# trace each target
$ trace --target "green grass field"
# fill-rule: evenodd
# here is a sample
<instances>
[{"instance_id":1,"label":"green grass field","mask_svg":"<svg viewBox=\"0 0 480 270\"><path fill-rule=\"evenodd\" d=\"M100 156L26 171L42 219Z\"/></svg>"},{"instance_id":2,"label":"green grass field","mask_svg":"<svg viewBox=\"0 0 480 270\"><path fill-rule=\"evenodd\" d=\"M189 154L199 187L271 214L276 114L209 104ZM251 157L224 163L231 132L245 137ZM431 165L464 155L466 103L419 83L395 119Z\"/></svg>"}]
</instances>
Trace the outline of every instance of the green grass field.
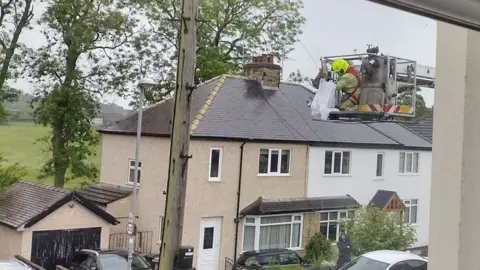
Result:
<instances>
[{"instance_id":1,"label":"green grass field","mask_svg":"<svg viewBox=\"0 0 480 270\"><path fill-rule=\"evenodd\" d=\"M0 153L7 159L9 163L18 163L26 167L28 171L28 174L25 178L25 180L40 182L47 184L53 184L53 179L39 180L39 171L50 153L45 153L43 150L47 149L48 145L42 141L38 141L39 139L48 134L49 129L45 127L26 122L12 122L6 125L0 125ZM101 146L98 146L97 155L91 159L100 169L101 155ZM66 188L75 188L79 186L79 181L72 180L66 183Z\"/></svg>"}]
</instances>

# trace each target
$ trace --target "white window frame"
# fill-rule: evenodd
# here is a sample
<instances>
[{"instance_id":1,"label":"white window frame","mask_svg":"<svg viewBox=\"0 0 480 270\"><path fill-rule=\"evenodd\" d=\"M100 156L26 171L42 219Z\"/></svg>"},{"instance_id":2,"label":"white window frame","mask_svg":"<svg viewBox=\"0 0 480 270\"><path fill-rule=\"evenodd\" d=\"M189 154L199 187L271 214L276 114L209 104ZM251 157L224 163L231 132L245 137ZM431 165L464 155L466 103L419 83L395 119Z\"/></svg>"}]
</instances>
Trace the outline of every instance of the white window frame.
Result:
<instances>
[{"instance_id":1,"label":"white window frame","mask_svg":"<svg viewBox=\"0 0 480 270\"><path fill-rule=\"evenodd\" d=\"M401 175L415 175L419 174L420 158L420 153L418 152L401 151L400 153L399 151L398 162L398 173ZM408 154L412 156L411 161L411 170L409 173L407 170L407 158ZM404 157L403 166L403 171L401 170L400 163L402 155L403 153ZM416 171L414 170L415 158L416 156Z\"/></svg>"},{"instance_id":2,"label":"white window frame","mask_svg":"<svg viewBox=\"0 0 480 270\"><path fill-rule=\"evenodd\" d=\"M258 157L259 157L258 167L259 166L260 166L260 159L261 151L264 150L268 150L268 158L267 169L267 173L261 173L259 172L260 168L261 167L259 167L257 171L259 176L290 176L291 174L292 149L286 148L260 148ZM288 173L281 173L281 169L282 153L284 151L289 151L288 166ZM271 167L271 159L272 151L278 151L278 172L272 172L270 171Z\"/></svg>"},{"instance_id":3,"label":"white window frame","mask_svg":"<svg viewBox=\"0 0 480 270\"><path fill-rule=\"evenodd\" d=\"M324 151L323 159L324 162L322 170L322 174L325 176L350 176L352 172L351 173L352 163L352 151L350 150L336 150L328 149ZM342 173L343 165L343 156L346 151L350 154L349 163L348 173ZM341 154L340 173L335 173L334 170L335 153L339 153ZM332 152L331 168L330 173L325 173L326 161L325 157L327 152Z\"/></svg>"},{"instance_id":4,"label":"white window frame","mask_svg":"<svg viewBox=\"0 0 480 270\"><path fill-rule=\"evenodd\" d=\"M135 161L137 161L133 158L129 158L128 161L128 166L127 183L129 185L133 185L134 183L134 179L130 179L130 174L131 170L135 171ZM142 162L139 158L139 165L138 170L140 174L140 182L137 183L137 186L140 186L141 178ZM131 162L134 162L134 164L132 167Z\"/></svg>"},{"instance_id":5,"label":"white window frame","mask_svg":"<svg viewBox=\"0 0 480 270\"><path fill-rule=\"evenodd\" d=\"M405 199L407 200L403 200L403 202L405 206L405 208L409 208L409 213L408 222L405 223L408 223L410 225L417 225L419 216L418 214L419 212L419 199ZM416 207L416 221L415 223L411 223L411 218L412 214L411 207L414 206ZM416 203L413 203L413 201L416 201Z\"/></svg>"},{"instance_id":6,"label":"white window frame","mask_svg":"<svg viewBox=\"0 0 480 270\"><path fill-rule=\"evenodd\" d=\"M329 223L332 222L336 222L337 226L336 233L336 237L335 242L338 242L339 238L340 230L340 226L338 226L339 224L342 220L342 218L340 218L340 213L345 213L346 215L346 220L347 218L348 220L350 211L347 209L344 209L340 210L336 210L320 211L319 214L320 223L319 232L321 232L321 225L323 224L327 224L327 228L330 228L329 227ZM329 217L329 219L327 220L322 220L321 218L321 214L323 213L327 213ZM336 212L337 214L337 219L330 219L330 213L333 213L331 212ZM327 235L325 236L330 242L329 235L329 230L327 229Z\"/></svg>"},{"instance_id":7,"label":"white window frame","mask_svg":"<svg viewBox=\"0 0 480 270\"><path fill-rule=\"evenodd\" d=\"M264 226L270 226L290 224L291 225L290 234L290 245L289 250L302 250L303 222L303 214L281 214L277 215L253 216L247 216L243 219L242 240L241 247L242 253L249 250L243 250L244 246L245 236L245 227L250 226L255 227L254 250L259 250L260 234L260 228ZM274 217L276 216L291 216L291 222L276 223L266 224L261 224L261 217ZM299 247L291 247L292 243L293 235L293 224L300 224L299 241ZM255 219L254 223L246 223L247 219ZM300 220L295 220L295 217L300 217Z\"/></svg>"},{"instance_id":8,"label":"white window frame","mask_svg":"<svg viewBox=\"0 0 480 270\"><path fill-rule=\"evenodd\" d=\"M165 218L161 215L159 215L159 222L158 237L156 243L157 245L161 245L162 241L162 235L163 229L162 231L163 224L163 220Z\"/></svg>"},{"instance_id":9,"label":"white window frame","mask_svg":"<svg viewBox=\"0 0 480 270\"><path fill-rule=\"evenodd\" d=\"M209 151L209 153L208 180L210 182L217 182L221 181L222 174L223 156L223 148L221 147L211 147ZM218 177L211 177L212 161L212 152L216 150L220 151L219 152L219 158Z\"/></svg>"},{"instance_id":10,"label":"white window frame","mask_svg":"<svg viewBox=\"0 0 480 270\"><path fill-rule=\"evenodd\" d=\"M385 170L385 153L383 152L378 152L376 156L375 163L376 164L375 171L375 178L378 179L382 179L384 178ZM381 155L382 157L381 172L381 176L377 175L378 167L378 156Z\"/></svg>"}]
</instances>

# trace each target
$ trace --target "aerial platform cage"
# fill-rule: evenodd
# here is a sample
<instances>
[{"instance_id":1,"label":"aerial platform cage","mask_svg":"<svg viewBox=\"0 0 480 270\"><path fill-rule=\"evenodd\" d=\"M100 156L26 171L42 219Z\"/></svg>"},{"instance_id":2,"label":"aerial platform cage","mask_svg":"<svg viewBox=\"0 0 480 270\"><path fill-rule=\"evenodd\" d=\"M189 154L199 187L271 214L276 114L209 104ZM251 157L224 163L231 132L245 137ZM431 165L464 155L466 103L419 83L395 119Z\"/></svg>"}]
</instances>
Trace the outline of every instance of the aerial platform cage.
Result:
<instances>
[{"instance_id":1,"label":"aerial platform cage","mask_svg":"<svg viewBox=\"0 0 480 270\"><path fill-rule=\"evenodd\" d=\"M356 68L361 78L361 85L360 102L357 111L339 111L330 113L330 119L347 118L376 119L390 119L395 116L408 117L415 117L415 111L417 88L417 66L416 61L398 57L378 54L378 47L367 49L367 53L345 55L331 56L322 58L322 70L329 70L332 62L337 59L342 59L346 60ZM336 99L337 105L339 107L342 93L336 90ZM338 75L328 72L327 76L336 81L338 80ZM400 105L399 98L402 94L406 95L403 99L403 103Z\"/></svg>"}]
</instances>

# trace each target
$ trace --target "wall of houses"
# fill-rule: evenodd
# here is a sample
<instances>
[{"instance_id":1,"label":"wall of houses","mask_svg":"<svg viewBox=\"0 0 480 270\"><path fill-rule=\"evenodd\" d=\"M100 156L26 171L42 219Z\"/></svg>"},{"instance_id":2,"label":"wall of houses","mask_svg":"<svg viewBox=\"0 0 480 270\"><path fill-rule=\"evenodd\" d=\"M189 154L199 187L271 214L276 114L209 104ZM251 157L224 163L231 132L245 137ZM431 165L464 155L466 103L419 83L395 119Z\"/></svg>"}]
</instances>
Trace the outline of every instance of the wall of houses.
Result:
<instances>
[{"instance_id":1,"label":"wall of houses","mask_svg":"<svg viewBox=\"0 0 480 270\"><path fill-rule=\"evenodd\" d=\"M406 207L413 206L412 211L417 207L417 220L412 225L417 231L417 246L428 245L431 172L432 156L430 151L411 151L380 149L327 148L319 147L311 147L309 151L309 167L307 195L311 197L324 196L333 196L349 194L362 204L368 204L378 189L396 191L400 198L407 202ZM400 173L401 153L405 153L408 159L409 154L418 153L418 172ZM350 153L350 161L342 160L341 165L349 168L343 173L333 165L325 164L331 162L329 157L325 163L326 151L337 152L340 157L344 151ZM377 176L377 155L383 155L382 163L378 162L381 169L381 175ZM413 165L404 164L402 168L407 171L411 165L413 170ZM337 162L337 167L341 164Z\"/></svg>"},{"instance_id":2,"label":"wall of houses","mask_svg":"<svg viewBox=\"0 0 480 270\"><path fill-rule=\"evenodd\" d=\"M70 201L31 227L23 231L20 243L21 243L21 255L29 260L31 256L32 236L34 231L69 229L102 227L100 248L104 249L108 248L109 237L110 233L110 224L80 204L75 201Z\"/></svg>"},{"instance_id":3,"label":"wall of houses","mask_svg":"<svg viewBox=\"0 0 480 270\"><path fill-rule=\"evenodd\" d=\"M196 249L195 264L197 264L201 218L217 217L222 219L221 241L219 265L221 266L225 257L233 257L235 229L235 219L239 174L240 152L241 142L215 141L206 141L192 140L190 147L190 154L194 157L190 160L184 228L183 244L193 245ZM254 201L260 196L267 198L276 198L299 197L305 196L307 145L255 143L247 142L244 147L243 170L240 210ZM163 138L142 137L140 156L142 164L138 206L138 231L153 231L153 249L158 249L157 241L160 234L160 217L164 211L165 197L164 192L166 187L169 151L169 139ZM103 135L102 154L101 181L119 185L128 185L129 165L128 158L134 158L135 136ZM290 173L282 175L259 175L259 157L261 149L290 149ZM209 177L210 161L210 149L221 149L220 176L214 179ZM242 247L242 224L239 224L238 253Z\"/></svg>"},{"instance_id":4,"label":"wall of houses","mask_svg":"<svg viewBox=\"0 0 480 270\"><path fill-rule=\"evenodd\" d=\"M0 249L0 258L6 259L7 258L11 258L16 255L20 254L22 245L22 233L2 225L0 225L0 243L2 243Z\"/></svg>"}]
</instances>

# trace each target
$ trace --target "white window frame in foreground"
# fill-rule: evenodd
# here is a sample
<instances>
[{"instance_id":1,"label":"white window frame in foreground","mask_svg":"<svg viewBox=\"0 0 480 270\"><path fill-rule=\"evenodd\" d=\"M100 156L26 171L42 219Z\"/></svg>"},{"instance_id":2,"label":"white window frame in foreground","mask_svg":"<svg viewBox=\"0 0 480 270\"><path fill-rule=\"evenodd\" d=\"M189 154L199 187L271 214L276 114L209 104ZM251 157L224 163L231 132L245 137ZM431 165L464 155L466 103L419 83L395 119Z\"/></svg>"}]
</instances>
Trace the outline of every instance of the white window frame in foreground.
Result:
<instances>
[{"instance_id":1,"label":"white window frame in foreground","mask_svg":"<svg viewBox=\"0 0 480 270\"><path fill-rule=\"evenodd\" d=\"M131 177L134 176L135 166L135 164L136 160L130 158L128 161L128 170L127 183L131 185L135 184L134 183L134 178ZM138 186L140 186L141 180L142 161L140 159L139 162L138 173L139 175L137 185Z\"/></svg>"},{"instance_id":2,"label":"white window frame in foreground","mask_svg":"<svg viewBox=\"0 0 480 270\"><path fill-rule=\"evenodd\" d=\"M378 152L376 156L376 165L375 178L380 179L384 177L385 157L385 153L381 152Z\"/></svg>"},{"instance_id":3,"label":"white window frame in foreground","mask_svg":"<svg viewBox=\"0 0 480 270\"><path fill-rule=\"evenodd\" d=\"M325 237L331 241L333 241L337 242L339 239L340 228L339 224L341 220L346 219L348 219L349 215L349 210L345 209L345 210L322 211L320 213L320 226L319 230ZM331 238L330 226L334 226L335 239L334 240L332 236ZM322 227L326 225L327 231L326 229L326 233L322 232ZM321 217L326 217L327 218L323 218Z\"/></svg>"},{"instance_id":4,"label":"white window frame in foreground","mask_svg":"<svg viewBox=\"0 0 480 270\"><path fill-rule=\"evenodd\" d=\"M302 245L303 221L303 214L288 214L286 215L251 216L248 216L244 218L242 245L242 250L244 251L266 249L285 248L293 250L297 250L301 249ZM282 225L286 228L287 232L285 236L289 239L285 239L289 243L283 242L288 245L275 244L266 246L260 246L261 234L269 233L268 228L280 228ZM246 238L248 229L250 237L247 244ZM280 221L273 223L275 219ZM267 219L271 219L269 224Z\"/></svg>"},{"instance_id":5,"label":"white window frame in foreground","mask_svg":"<svg viewBox=\"0 0 480 270\"><path fill-rule=\"evenodd\" d=\"M324 155L324 161L323 174L327 176L336 175L351 175L351 171L352 151L344 150L325 150ZM335 165L335 161L338 156L340 163ZM330 157L330 164L328 164L327 159L328 154ZM344 159L347 152L348 154L348 159ZM344 166L346 166L346 170L344 170Z\"/></svg>"},{"instance_id":6,"label":"white window frame in foreground","mask_svg":"<svg viewBox=\"0 0 480 270\"><path fill-rule=\"evenodd\" d=\"M290 175L291 167L292 153L292 149L285 149L265 148L261 148L259 154L258 175L265 176L286 176ZM267 167L266 171L262 171L262 164L265 165L265 160L263 160L267 154L266 151L268 151L267 162ZM282 167L282 161L287 160L286 168L285 171ZM276 159L276 168L271 166L274 164L272 161ZM284 159L284 153L288 154L287 155L286 159ZM277 157L272 158L276 153Z\"/></svg>"},{"instance_id":7,"label":"white window frame in foreground","mask_svg":"<svg viewBox=\"0 0 480 270\"><path fill-rule=\"evenodd\" d=\"M403 200L404 206L405 204L404 217L404 222L410 224L410 225L414 225L418 224L418 199L410 199L408 200ZM412 214L415 213L415 215Z\"/></svg>"},{"instance_id":8,"label":"white window frame in foreground","mask_svg":"<svg viewBox=\"0 0 480 270\"><path fill-rule=\"evenodd\" d=\"M399 155L399 174L418 174L419 170L419 153L417 152L400 152Z\"/></svg>"},{"instance_id":9,"label":"white window frame in foreground","mask_svg":"<svg viewBox=\"0 0 480 270\"><path fill-rule=\"evenodd\" d=\"M216 182L221 181L222 171L223 147L211 147L209 153L210 153L209 158L209 176L208 180L211 182ZM212 161L213 153L214 151L218 151L218 166L216 176L212 176Z\"/></svg>"},{"instance_id":10,"label":"white window frame in foreground","mask_svg":"<svg viewBox=\"0 0 480 270\"><path fill-rule=\"evenodd\" d=\"M160 244L161 246L162 238L163 218L164 218L161 214L159 217L159 224L158 237L156 242L159 246Z\"/></svg>"}]
</instances>

